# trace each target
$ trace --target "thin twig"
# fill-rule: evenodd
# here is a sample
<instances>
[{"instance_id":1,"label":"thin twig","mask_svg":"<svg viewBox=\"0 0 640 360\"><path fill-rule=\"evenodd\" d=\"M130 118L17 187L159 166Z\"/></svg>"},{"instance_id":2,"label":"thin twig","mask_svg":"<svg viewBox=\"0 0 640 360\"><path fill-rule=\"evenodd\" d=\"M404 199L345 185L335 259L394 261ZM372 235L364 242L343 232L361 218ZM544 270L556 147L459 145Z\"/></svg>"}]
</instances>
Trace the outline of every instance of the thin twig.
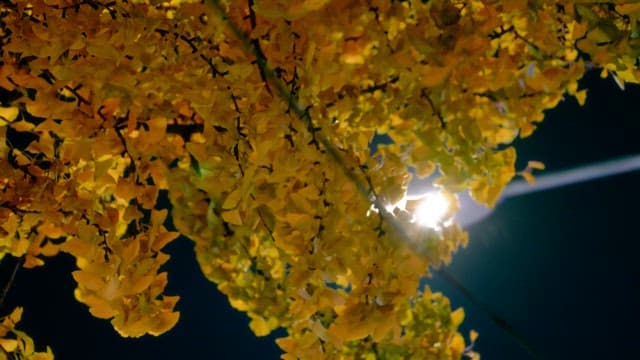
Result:
<instances>
[{"instance_id":1,"label":"thin twig","mask_svg":"<svg viewBox=\"0 0 640 360\"><path fill-rule=\"evenodd\" d=\"M17 259L16 263L13 268L12 272L7 282L4 287L1 295L0 296L0 308L1 308L14 281L17 273L20 268L22 265L24 258L25 257L21 257Z\"/></svg>"}]
</instances>

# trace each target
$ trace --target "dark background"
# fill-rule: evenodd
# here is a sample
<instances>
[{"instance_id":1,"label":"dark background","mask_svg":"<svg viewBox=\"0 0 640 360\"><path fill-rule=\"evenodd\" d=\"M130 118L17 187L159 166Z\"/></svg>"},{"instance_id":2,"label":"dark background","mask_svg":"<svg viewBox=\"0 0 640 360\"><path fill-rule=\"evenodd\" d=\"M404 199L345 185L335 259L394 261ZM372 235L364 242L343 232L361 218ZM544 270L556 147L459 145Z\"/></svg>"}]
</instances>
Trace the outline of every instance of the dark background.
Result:
<instances>
[{"instance_id":1,"label":"dark background","mask_svg":"<svg viewBox=\"0 0 640 360\"><path fill-rule=\"evenodd\" d=\"M639 295L640 271L637 265L640 246L637 232L640 171L510 199L500 204L489 218L469 228L471 244L456 255L447 270L481 302L507 321L514 330L509 334L492 322L488 313L469 301L438 274L428 281L434 289L444 291L455 307L464 306L467 315L462 330L466 336L472 327L481 333L475 347L485 360L508 360L532 358L511 335L518 332L543 359L607 359L638 358ZM71 272L75 267L71 256L61 255L49 260L44 268L20 270L0 312L6 315L16 304L26 308L20 328L32 335L38 346L51 345L58 359L171 359L181 357L209 359L278 359L280 352L273 341L277 336L257 338L250 332L246 316L231 309L226 299L200 273L189 241L182 238L167 246L172 258L166 266L169 276L168 294L180 294L181 319L173 330L158 338L123 339L119 337L108 321L93 318L84 306L74 299ZM590 89L586 105L582 108L570 97L550 112L533 137L517 141L519 170L530 160L544 161L548 172L640 152L640 123L634 107L640 102L640 87L628 86L623 93L612 79L600 79L597 73L589 73L581 84ZM0 264L0 286L4 286L15 261L6 257Z\"/></svg>"}]
</instances>

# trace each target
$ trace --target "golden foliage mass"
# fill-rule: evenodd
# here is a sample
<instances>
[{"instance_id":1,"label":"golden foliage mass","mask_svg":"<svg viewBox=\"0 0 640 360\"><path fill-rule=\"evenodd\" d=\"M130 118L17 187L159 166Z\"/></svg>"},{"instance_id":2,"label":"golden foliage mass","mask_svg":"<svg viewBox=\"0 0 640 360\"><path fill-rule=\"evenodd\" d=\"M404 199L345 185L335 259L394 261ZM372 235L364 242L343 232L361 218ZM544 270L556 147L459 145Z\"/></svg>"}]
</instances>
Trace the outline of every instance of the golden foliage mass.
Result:
<instances>
[{"instance_id":1,"label":"golden foliage mass","mask_svg":"<svg viewBox=\"0 0 640 360\"><path fill-rule=\"evenodd\" d=\"M197 258L205 277L216 283L234 307L249 314L252 331L261 336L283 326L289 335L278 341L286 359L363 358L459 359L463 354L476 357L457 330L463 318L462 310L452 311L446 297L417 286L429 269L450 261L452 252L468 240L456 223L437 230L422 228L381 208L403 198L411 166L422 178L439 169L439 185L452 192L468 189L477 200L492 206L514 174L515 150L508 146L516 137L530 136L546 109L554 108L566 93L584 104L586 93L576 83L588 69L597 68L620 84L638 81L640 5L620 1L610 5L567 1L480 1L300 0L198 1L8 0L0 9L1 66L0 71L0 255L24 256L26 267L38 266L61 250L77 259L75 296L96 317L108 319L122 336L160 335L174 326L180 315L173 309L179 297L163 295L167 277L159 268L170 258L161 249L179 235L162 226L168 210L158 208L159 193L168 193L175 228L194 242ZM18 315L10 315L0 343L5 353L33 351L27 336L12 329ZM387 135L393 142L369 154L374 135ZM4 338L12 330L18 340Z\"/></svg>"},{"instance_id":2,"label":"golden foliage mass","mask_svg":"<svg viewBox=\"0 0 640 360\"><path fill-rule=\"evenodd\" d=\"M22 307L16 307L10 314L0 318L0 360L7 360L11 359L24 360L53 360L53 353L48 346L45 352L39 352L35 351L34 343L32 338L22 331L16 329L15 326L21 319L23 311Z\"/></svg>"}]
</instances>

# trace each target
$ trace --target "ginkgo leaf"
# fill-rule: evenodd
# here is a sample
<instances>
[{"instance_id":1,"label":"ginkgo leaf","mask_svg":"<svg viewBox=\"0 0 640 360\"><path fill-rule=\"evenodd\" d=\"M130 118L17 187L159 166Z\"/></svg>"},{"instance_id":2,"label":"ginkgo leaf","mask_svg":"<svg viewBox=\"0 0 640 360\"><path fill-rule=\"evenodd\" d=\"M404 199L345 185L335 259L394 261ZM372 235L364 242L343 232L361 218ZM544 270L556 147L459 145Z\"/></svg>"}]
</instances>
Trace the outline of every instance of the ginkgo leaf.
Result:
<instances>
[{"instance_id":1,"label":"ginkgo leaf","mask_svg":"<svg viewBox=\"0 0 640 360\"><path fill-rule=\"evenodd\" d=\"M233 209L235 210L223 211L222 211L221 215L223 220L228 223L234 225L243 225L242 218L238 209Z\"/></svg>"},{"instance_id":2,"label":"ginkgo leaf","mask_svg":"<svg viewBox=\"0 0 640 360\"><path fill-rule=\"evenodd\" d=\"M79 270L71 273L75 281L82 284L84 288L85 287L93 291L97 291L103 288L106 284L104 280L101 276L85 271Z\"/></svg>"},{"instance_id":3,"label":"ginkgo leaf","mask_svg":"<svg viewBox=\"0 0 640 360\"><path fill-rule=\"evenodd\" d=\"M169 330L173 328L179 320L180 316L179 312L162 312L156 316L154 323L148 331L148 333L155 336L159 336L165 333Z\"/></svg>"},{"instance_id":4,"label":"ginkgo leaf","mask_svg":"<svg viewBox=\"0 0 640 360\"><path fill-rule=\"evenodd\" d=\"M156 209L152 209L151 212L151 223L155 225L162 225L167 217L168 211L167 209L162 209L158 210Z\"/></svg>"},{"instance_id":5,"label":"ginkgo leaf","mask_svg":"<svg viewBox=\"0 0 640 360\"><path fill-rule=\"evenodd\" d=\"M24 263L24 267L27 268L35 268L35 267L44 265L44 261L41 259L30 254L26 254Z\"/></svg>"},{"instance_id":6,"label":"ginkgo leaf","mask_svg":"<svg viewBox=\"0 0 640 360\"><path fill-rule=\"evenodd\" d=\"M151 284L154 280L154 275L145 275L147 276L142 276L138 277L134 280L130 281L129 292L130 293L125 295L132 295L140 293L147 289Z\"/></svg>"},{"instance_id":7,"label":"ginkgo leaf","mask_svg":"<svg viewBox=\"0 0 640 360\"><path fill-rule=\"evenodd\" d=\"M463 308L459 308L457 309L451 313L451 320L455 327L462 323L463 320L465 315Z\"/></svg>"},{"instance_id":8,"label":"ginkgo leaf","mask_svg":"<svg viewBox=\"0 0 640 360\"><path fill-rule=\"evenodd\" d=\"M222 204L222 209L228 210L236 208L243 194L242 195L242 190L238 188L233 191L229 194L227 196Z\"/></svg>"},{"instance_id":9,"label":"ginkgo leaf","mask_svg":"<svg viewBox=\"0 0 640 360\"><path fill-rule=\"evenodd\" d=\"M534 185L535 183L535 179L533 175L529 172L528 171L524 171L519 173L527 182L530 185Z\"/></svg>"},{"instance_id":10,"label":"ginkgo leaf","mask_svg":"<svg viewBox=\"0 0 640 360\"><path fill-rule=\"evenodd\" d=\"M113 317L116 313L112 306L107 301L103 299L95 298L90 302L89 312L95 317L102 319L109 319Z\"/></svg>"},{"instance_id":11,"label":"ginkgo leaf","mask_svg":"<svg viewBox=\"0 0 640 360\"><path fill-rule=\"evenodd\" d=\"M427 87L434 87L442 84L447 78L449 76L450 68L446 67L438 67L427 65L422 68L422 83Z\"/></svg>"},{"instance_id":12,"label":"ginkgo leaf","mask_svg":"<svg viewBox=\"0 0 640 360\"><path fill-rule=\"evenodd\" d=\"M7 326L7 327L11 328L21 320L24 308L20 307L16 307L8 316L4 318L3 325ZM5 321L7 322L5 325Z\"/></svg>"},{"instance_id":13,"label":"ginkgo leaf","mask_svg":"<svg viewBox=\"0 0 640 360\"><path fill-rule=\"evenodd\" d=\"M477 339L479 335L479 333L475 330L470 330L469 336L471 344L472 343L474 343Z\"/></svg>"},{"instance_id":14,"label":"ginkgo leaf","mask_svg":"<svg viewBox=\"0 0 640 360\"><path fill-rule=\"evenodd\" d=\"M151 246L154 251L159 251L168 243L180 236L180 232L164 232L157 235Z\"/></svg>"},{"instance_id":15,"label":"ginkgo leaf","mask_svg":"<svg viewBox=\"0 0 640 360\"><path fill-rule=\"evenodd\" d=\"M453 352L452 357L456 358L460 358L460 357L464 352L465 348L465 344L464 339L459 333L455 333L457 334L454 334L449 346L452 352Z\"/></svg>"},{"instance_id":16,"label":"ginkgo leaf","mask_svg":"<svg viewBox=\"0 0 640 360\"><path fill-rule=\"evenodd\" d=\"M140 254L141 246L140 241L134 238L130 238L123 241L122 247L119 253L121 257L123 262L127 264L132 263L138 258Z\"/></svg>"},{"instance_id":17,"label":"ginkgo leaf","mask_svg":"<svg viewBox=\"0 0 640 360\"><path fill-rule=\"evenodd\" d=\"M8 339L0 338L0 346L6 353L10 353L15 351L18 345L18 341L15 339ZM1 354L0 354L1 357L3 355ZM6 356L5 359L7 359Z\"/></svg>"},{"instance_id":18,"label":"ginkgo leaf","mask_svg":"<svg viewBox=\"0 0 640 360\"><path fill-rule=\"evenodd\" d=\"M135 198L139 191L136 185L129 179L120 179L117 183L114 194L115 195L124 200L129 200Z\"/></svg>"},{"instance_id":19,"label":"ginkgo leaf","mask_svg":"<svg viewBox=\"0 0 640 360\"><path fill-rule=\"evenodd\" d=\"M24 166L29 164L33 161L30 158L21 151L17 149L12 149L11 152L15 159L16 163L20 166Z\"/></svg>"},{"instance_id":20,"label":"ginkgo leaf","mask_svg":"<svg viewBox=\"0 0 640 360\"><path fill-rule=\"evenodd\" d=\"M15 107L0 107L0 125L7 125L7 124L12 122L18 117L19 113L19 108Z\"/></svg>"},{"instance_id":21,"label":"ginkgo leaf","mask_svg":"<svg viewBox=\"0 0 640 360\"><path fill-rule=\"evenodd\" d=\"M15 329L11 331L18 337L19 343L19 347L21 347L21 350L24 354L31 355L35 352L35 345L33 339L26 334L25 332L18 330Z\"/></svg>"},{"instance_id":22,"label":"ginkgo leaf","mask_svg":"<svg viewBox=\"0 0 640 360\"><path fill-rule=\"evenodd\" d=\"M298 213L288 213L285 217L286 221L288 222L295 227L304 227L311 226L312 221L312 217L310 214Z\"/></svg>"},{"instance_id":23,"label":"ginkgo leaf","mask_svg":"<svg viewBox=\"0 0 640 360\"><path fill-rule=\"evenodd\" d=\"M250 322L249 326L256 336L265 336L269 334L272 329L269 327L268 323L264 318L260 317L253 317Z\"/></svg>"},{"instance_id":24,"label":"ginkgo leaf","mask_svg":"<svg viewBox=\"0 0 640 360\"><path fill-rule=\"evenodd\" d=\"M540 170L544 170L545 168L545 166L543 162L537 161L531 160L533 161L528 161L527 166L527 168L535 169Z\"/></svg>"}]
</instances>

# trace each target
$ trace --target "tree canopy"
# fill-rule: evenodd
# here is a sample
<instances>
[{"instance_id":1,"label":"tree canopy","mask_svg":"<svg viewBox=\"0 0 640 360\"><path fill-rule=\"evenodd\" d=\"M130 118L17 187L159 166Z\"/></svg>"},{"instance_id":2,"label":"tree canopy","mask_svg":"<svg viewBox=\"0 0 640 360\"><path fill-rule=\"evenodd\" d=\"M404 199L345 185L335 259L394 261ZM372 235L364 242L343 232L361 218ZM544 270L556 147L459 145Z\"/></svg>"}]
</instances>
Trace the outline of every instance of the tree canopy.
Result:
<instances>
[{"instance_id":1,"label":"tree canopy","mask_svg":"<svg viewBox=\"0 0 640 360\"><path fill-rule=\"evenodd\" d=\"M425 1L359 0L254 0L242 1L168 0L7 0L0 5L0 256L20 257L27 268L46 265L47 258L64 251L76 258L75 296L95 317L110 320L115 330L124 337L165 334L178 322L177 296L164 293L168 278L161 266L170 258L162 249L181 234L192 240L202 273L227 296L231 305L249 316L251 330L259 337L283 327L288 336L277 340L285 359L456 359L479 356L470 348L477 335L474 331L466 339L458 330L465 313L452 309L446 296L418 286L421 278L451 260L453 251L467 243L466 233L453 221L442 221L434 227L421 226L401 203L411 176L425 177L438 173L436 184L453 203L448 215L455 213L455 192L468 190L477 201L493 207L505 185L516 175L513 139L530 136L547 111L568 95L584 103L587 90L578 88L578 80L591 69L613 77L622 89L626 82L639 82L640 5L632 2L447 0ZM52 350L36 351L31 337L15 328L23 310L18 307L4 317L0 329L0 358L52 359ZM391 142L371 147L376 136L386 136ZM162 208L157 199L166 196L171 208ZM170 215L177 231L164 227ZM530 178L530 167L519 173Z\"/></svg>"}]
</instances>

